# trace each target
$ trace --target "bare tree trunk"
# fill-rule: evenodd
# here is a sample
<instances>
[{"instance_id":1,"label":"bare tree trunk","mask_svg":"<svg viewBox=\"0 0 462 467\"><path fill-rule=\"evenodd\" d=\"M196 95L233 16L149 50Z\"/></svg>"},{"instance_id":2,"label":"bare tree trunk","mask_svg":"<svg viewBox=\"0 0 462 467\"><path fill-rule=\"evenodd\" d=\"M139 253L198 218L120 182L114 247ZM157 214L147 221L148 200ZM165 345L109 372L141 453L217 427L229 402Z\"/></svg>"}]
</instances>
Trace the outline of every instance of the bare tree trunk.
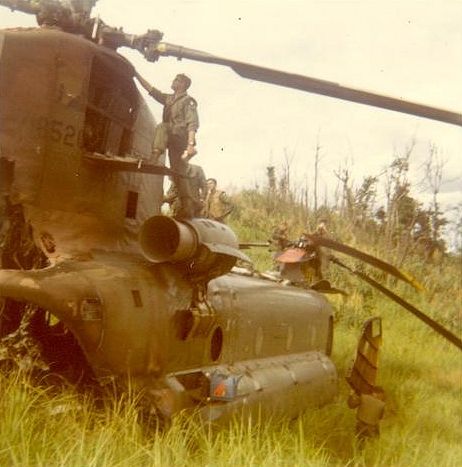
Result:
<instances>
[{"instance_id":1,"label":"bare tree trunk","mask_svg":"<svg viewBox=\"0 0 462 467\"><path fill-rule=\"evenodd\" d=\"M438 197L441 186L443 174L443 169L445 162L440 157L438 153L438 149L431 143L429 156L424 165L425 173L425 180L428 187L432 193L431 216L432 240L436 244L440 236L441 225L439 217L440 214Z\"/></svg>"},{"instance_id":2,"label":"bare tree trunk","mask_svg":"<svg viewBox=\"0 0 462 467\"><path fill-rule=\"evenodd\" d=\"M319 138L318 136L315 153L314 175L314 207L315 221L317 221L318 205L318 173L320 157L320 151Z\"/></svg>"}]
</instances>

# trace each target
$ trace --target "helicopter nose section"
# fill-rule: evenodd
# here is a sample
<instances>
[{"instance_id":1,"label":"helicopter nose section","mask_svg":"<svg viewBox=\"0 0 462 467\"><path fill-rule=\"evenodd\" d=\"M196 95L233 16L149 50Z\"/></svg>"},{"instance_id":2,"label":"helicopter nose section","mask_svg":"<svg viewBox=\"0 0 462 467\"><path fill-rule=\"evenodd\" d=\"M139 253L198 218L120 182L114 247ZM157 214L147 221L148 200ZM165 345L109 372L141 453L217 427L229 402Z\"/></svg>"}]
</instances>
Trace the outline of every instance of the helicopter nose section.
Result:
<instances>
[{"instance_id":1,"label":"helicopter nose section","mask_svg":"<svg viewBox=\"0 0 462 467\"><path fill-rule=\"evenodd\" d=\"M77 273L69 271L64 272L55 267L38 270L0 270L0 296L8 301L32 305L37 310L47 311L68 328L79 342L87 357L98 348L102 334L102 321L103 315L102 304L92 287L82 276Z\"/></svg>"}]
</instances>

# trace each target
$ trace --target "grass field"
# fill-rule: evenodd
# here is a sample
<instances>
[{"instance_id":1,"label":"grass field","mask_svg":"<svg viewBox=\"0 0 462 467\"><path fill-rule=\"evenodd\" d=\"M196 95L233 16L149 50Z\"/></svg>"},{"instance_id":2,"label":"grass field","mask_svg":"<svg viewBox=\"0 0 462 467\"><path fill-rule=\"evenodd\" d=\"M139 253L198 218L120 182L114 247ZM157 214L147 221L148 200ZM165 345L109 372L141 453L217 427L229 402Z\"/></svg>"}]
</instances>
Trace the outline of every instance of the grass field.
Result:
<instances>
[{"instance_id":1,"label":"grass field","mask_svg":"<svg viewBox=\"0 0 462 467\"><path fill-rule=\"evenodd\" d=\"M333 357L340 375L340 395L332 404L306 412L296 420L277 421L263 420L248 425L237 420L228 428L214 432L190 419L177 417L170 429L160 432L151 431L139 423L135 400L130 398L97 400L92 396L79 394L71 387L57 388L32 383L22 372L0 373L0 466L166 466L403 466L458 466L462 464L462 353L414 317L354 278L338 271L328 271L333 283L349 292L348 298L329 296L335 310L335 337ZM356 413L347 407L346 401L349 391L343 377L354 356L356 344L364 319L378 315L383 318L383 336L378 383L385 389L386 407L380 438L360 443L355 436ZM451 329L455 334L462 335L460 305L462 301L460 262L450 261L445 264L425 268L418 262L405 265L424 284L425 292L417 293L408 286L391 284L397 292ZM255 249L250 252L258 269L263 270L272 265L267 249ZM250 231L238 233L244 241L260 238Z\"/></svg>"},{"instance_id":2,"label":"grass field","mask_svg":"<svg viewBox=\"0 0 462 467\"><path fill-rule=\"evenodd\" d=\"M170 429L162 433L148 432L138 423L135 400L112 401L97 407L91 397L77 394L70 388L58 391L31 384L25 376L18 372L0 376L0 465L11 466L219 466L407 466L459 466L462 458L462 386L461 353L438 337L416 320L378 298L374 308L383 316L384 339L379 382L387 392L386 409L379 439L369 441L362 447L354 435L355 413L346 407L347 385L341 381L340 397L332 404L306 413L297 420L273 423L267 420L251 425L236 422L232 427L214 433L190 420L178 418ZM342 376L354 353L355 341L359 332L359 319L352 319L344 312L337 320L334 356Z\"/></svg>"}]
</instances>

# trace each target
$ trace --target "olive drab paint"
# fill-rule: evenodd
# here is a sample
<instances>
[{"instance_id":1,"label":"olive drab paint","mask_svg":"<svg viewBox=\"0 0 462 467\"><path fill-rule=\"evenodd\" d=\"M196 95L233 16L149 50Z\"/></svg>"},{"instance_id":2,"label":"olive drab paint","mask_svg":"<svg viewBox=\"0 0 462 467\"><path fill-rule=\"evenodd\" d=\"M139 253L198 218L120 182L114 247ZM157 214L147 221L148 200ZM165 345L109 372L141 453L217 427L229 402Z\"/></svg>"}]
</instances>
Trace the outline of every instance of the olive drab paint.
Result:
<instances>
[{"instance_id":1,"label":"olive drab paint","mask_svg":"<svg viewBox=\"0 0 462 467\"><path fill-rule=\"evenodd\" d=\"M248 407L248 416L263 406L269 414L276 399L283 401L279 415L296 414L308 406L328 402L336 393L336 368L325 353L332 336L330 321L333 309L321 295L229 272L237 258L248 260L239 250L237 239L228 227L210 220L163 221L159 215L163 197L163 174L142 172L150 163L155 122L134 83L132 66L116 52L78 36L57 29L39 28L0 31L0 141L3 179L8 168L10 181L4 192L10 206L19 206L23 215L19 230L28 232L45 267L30 267L23 262L14 263L16 243L8 243L2 255L9 267L0 271L0 293L4 300L3 320L29 305L53 314L73 337L65 344L81 352L82 357L54 363L56 369L72 366L78 375L82 365L101 385L110 380L124 386L128 376L161 415L171 416L180 409L209 404L200 416L216 421L228 419L233 412ZM234 390L226 396L227 407L220 409L218 399L212 400L212 373L219 371ZM172 247L180 252L169 257L173 232L179 231L178 244ZM149 249L167 260L143 254L155 238L161 243ZM142 170L127 166L135 156ZM144 223L145 240L140 243L138 235ZM257 328L260 334L258 348L253 344ZM50 337L53 331L43 322L44 333ZM290 385L292 396L282 398ZM196 265L189 275L191 261Z\"/></svg>"},{"instance_id":2,"label":"olive drab paint","mask_svg":"<svg viewBox=\"0 0 462 467\"><path fill-rule=\"evenodd\" d=\"M45 367L75 383L90 382L137 389L151 411L166 419L187 408L206 421L221 423L238 416L297 416L306 408L330 402L337 393L337 371L330 357L333 341L333 310L326 298L311 287L298 287L235 267L237 260L248 262L232 229L217 221L200 218L171 218L161 215L164 176L180 175L165 165L165 157L155 158L152 152L156 122L136 86L134 66L115 51L123 45L137 50L150 62L166 54L230 67L241 76L283 86L462 125L460 114L341 86L334 83L252 65L161 42L163 34L153 29L142 35L132 35L90 16L92 3L0 0L0 5L35 15L40 28L0 30L0 166L1 194L0 345L21 338L21 332L40 336L41 372ZM415 286L416 282L382 261L327 238L312 236L302 255L315 252L322 246L353 256L393 274ZM362 422L379 421L381 406L359 393ZM461 348L460 338L443 333L432 320L406 302L406 308ZM350 271L402 305L404 301L360 271ZM320 280L318 290L335 291L326 280ZM14 358L15 345L5 348Z\"/></svg>"}]
</instances>

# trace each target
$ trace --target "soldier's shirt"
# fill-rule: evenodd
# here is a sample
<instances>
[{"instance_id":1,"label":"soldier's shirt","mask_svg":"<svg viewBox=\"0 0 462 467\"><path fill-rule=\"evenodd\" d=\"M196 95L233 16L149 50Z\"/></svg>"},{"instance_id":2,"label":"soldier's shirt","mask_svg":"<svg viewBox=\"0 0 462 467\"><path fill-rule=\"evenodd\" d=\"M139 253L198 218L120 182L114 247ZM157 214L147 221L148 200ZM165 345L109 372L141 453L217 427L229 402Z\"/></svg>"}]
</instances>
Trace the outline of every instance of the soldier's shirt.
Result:
<instances>
[{"instance_id":1,"label":"soldier's shirt","mask_svg":"<svg viewBox=\"0 0 462 467\"><path fill-rule=\"evenodd\" d=\"M204 201L206 197L207 193L207 184L205 174L201 166L193 164L189 164L187 171L188 176L192 194L196 199Z\"/></svg>"},{"instance_id":2,"label":"soldier's shirt","mask_svg":"<svg viewBox=\"0 0 462 467\"><path fill-rule=\"evenodd\" d=\"M213 219L222 219L231 213L234 207L231 201L225 192L220 190L216 190L213 192L209 192L207 196L206 203L206 217Z\"/></svg>"},{"instance_id":3,"label":"soldier's shirt","mask_svg":"<svg viewBox=\"0 0 462 467\"><path fill-rule=\"evenodd\" d=\"M199 127L199 121L197 109L197 103L194 98L193 98L186 93L182 93L177 95L163 93L153 87L150 93L158 102L164 105L163 114L163 122L169 124L169 131L173 134L178 135L182 135L189 131L196 131Z\"/></svg>"}]
</instances>

